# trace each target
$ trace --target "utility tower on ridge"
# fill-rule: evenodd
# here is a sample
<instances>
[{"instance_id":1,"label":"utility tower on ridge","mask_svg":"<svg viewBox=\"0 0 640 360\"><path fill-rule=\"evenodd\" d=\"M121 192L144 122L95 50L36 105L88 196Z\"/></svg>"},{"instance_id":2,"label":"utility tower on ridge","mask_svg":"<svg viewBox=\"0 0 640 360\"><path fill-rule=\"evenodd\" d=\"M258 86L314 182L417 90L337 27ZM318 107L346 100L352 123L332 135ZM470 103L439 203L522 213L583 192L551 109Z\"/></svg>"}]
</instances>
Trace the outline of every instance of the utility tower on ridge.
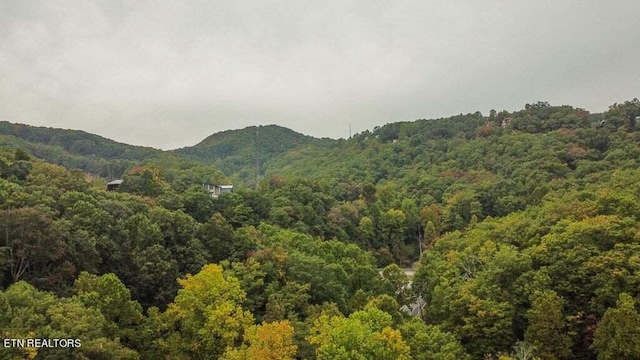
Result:
<instances>
[{"instance_id":1,"label":"utility tower on ridge","mask_svg":"<svg viewBox=\"0 0 640 360\"><path fill-rule=\"evenodd\" d=\"M256 191L259 187L260 175L260 157L259 136L259 130L260 126L257 126L256 129L255 147L256 149L256 160L255 167L256 185L255 183Z\"/></svg>"}]
</instances>

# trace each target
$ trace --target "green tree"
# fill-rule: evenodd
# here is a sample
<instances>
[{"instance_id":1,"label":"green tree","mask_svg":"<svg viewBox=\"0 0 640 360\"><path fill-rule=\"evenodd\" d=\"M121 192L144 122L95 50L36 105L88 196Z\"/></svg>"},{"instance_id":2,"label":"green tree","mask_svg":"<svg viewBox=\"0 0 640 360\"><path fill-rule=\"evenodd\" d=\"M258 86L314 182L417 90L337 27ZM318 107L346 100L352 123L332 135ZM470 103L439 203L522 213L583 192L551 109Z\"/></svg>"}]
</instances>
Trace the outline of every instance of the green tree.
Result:
<instances>
[{"instance_id":1,"label":"green tree","mask_svg":"<svg viewBox=\"0 0 640 360\"><path fill-rule=\"evenodd\" d=\"M65 249L64 245L59 239L50 236L51 228L51 219L38 209L25 207L17 209L0 210L0 248L4 249L5 262L8 266L11 279L14 283L24 278L29 279L43 277L48 267L58 263L64 257Z\"/></svg>"},{"instance_id":2,"label":"green tree","mask_svg":"<svg viewBox=\"0 0 640 360\"><path fill-rule=\"evenodd\" d=\"M233 228L220 213L215 213L208 221L200 226L198 233L198 237L200 238L205 249L208 253L208 261L216 263L225 260L232 261L241 261L245 259L250 251L255 250L255 242L250 231L238 231L238 236Z\"/></svg>"},{"instance_id":3,"label":"green tree","mask_svg":"<svg viewBox=\"0 0 640 360\"><path fill-rule=\"evenodd\" d=\"M571 338L567 333L566 324L562 313L563 299L551 290L546 290L534 293L532 297L532 308L526 312L529 324L525 334L525 341L533 346L537 349L536 354L545 359L565 359L571 356L571 350L572 343Z\"/></svg>"},{"instance_id":4,"label":"green tree","mask_svg":"<svg viewBox=\"0 0 640 360\"><path fill-rule=\"evenodd\" d=\"M428 325L418 319L413 319L400 327L403 338L411 350L410 354L412 359L417 360L468 360L470 358L460 343L453 334L445 332L435 325Z\"/></svg>"},{"instance_id":5,"label":"green tree","mask_svg":"<svg viewBox=\"0 0 640 360\"><path fill-rule=\"evenodd\" d=\"M159 196L168 185L160 176L160 170L154 166L138 166L125 175L123 179L124 180L119 189L122 191L145 196Z\"/></svg>"},{"instance_id":6,"label":"green tree","mask_svg":"<svg viewBox=\"0 0 640 360\"><path fill-rule=\"evenodd\" d=\"M150 210L149 217L152 222L158 225L164 239L163 246L172 253L172 258L176 260L178 267L178 272L183 275L187 273L194 273L198 271L207 263L208 255L201 242L196 236L198 230L200 225L191 217L182 211L170 211L159 207L155 207Z\"/></svg>"},{"instance_id":7,"label":"green tree","mask_svg":"<svg viewBox=\"0 0 640 360\"><path fill-rule=\"evenodd\" d=\"M423 246L432 246L435 241L436 240L438 235L433 222L432 221L428 221L424 229L424 241Z\"/></svg>"},{"instance_id":8,"label":"green tree","mask_svg":"<svg viewBox=\"0 0 640 360\"><path fill-rule=\"evenodd\" d=\"M18 148L13 154L7 154L8 156L4 158L4 160L0 162L0 177L2 178L21 182L26 180L31 171L33 164L29 155L22 149Z\"/></svg>"},{"instance_id":9,"label":"green tree","mask_svg":"<svg viewBox=\"0 0 640 360\"><path fill-rule=\"evenodd\" d=\"M375 234L375 229L373 221L370 217L364 216L360 220L358 227L359 241L360 244L365 247L370 247L374 238Z\"/></svg>"},{"instance_id":10,"label":"green tree","mask_svg":"<svg viewBox=\"0 0 640 360\"><path fill-rule=\"evenodd\" d=\"M214 200L201 185L192 185L184 192L183 197L185 212L193 217L196 221L203 223L210 219L214 212Z\"/></svg>"},{"instance_id":11,"label":"green tree","mask_svg":"<svg viewBox=\"0 0 640 360\"><path fill-rule=\"evenodd\" d=\"M57 298L52 294L40 291L23 281L13 284L0 295L0 307L5 306L2 310L8 312L7 316L0 317L0 332L4 338L80 339L81 347L42 347L37 349L11 348L0 348L0 358L32 358L61 359L139 359L138 353L122 345L117 337L109 331L110 323L97 308L86 306L76 298Z\"/></svg>"},{"instance_id":12,"label":"green tree","mask_svg":"<svg viewBox=\"0 0 640 360\"><path fill-rule=\"evenodd\" d=\"M406 217L404 213L400 210L395 209L391 209L386 212L381 214L380 225L380 231L385 242L385 243L390 249L394 257L395 261L401 263L406 262L405 256L403 256L402 247L404 243L404 237Z\"/></svg>"},{"instance_id":13,"label":"green tree","mask_svg":"<svg viewBox=\"0 0 640 360\"><path fill-rule=\"evenodd\" d=\"M373 307L356 312L347 317L321 315L315 322L311 334L308 338L311 344L317 346L316 354L319 360L330 359L339 359L343 360L356 359L387 359L391 360L410 359L409 355L410 349L404 342L399 331L391 328L392 320L390 315L378 309Z\"/></svg>"},{"instance_id":14,"label":"green tree","mask_svg":"<svg viewBox=\"0 0 640 360\"><path fill-rule=\"evenodd\" d=\"M385 285L389 288L389 294L395 297L396 301L401 305L408 305L415 300L415 295L410 286L410 281L402 268L395 264L390 264L382 270L382 276L385 281Z\"/></svg>"},{"instance_id":15,"label":"green tree","mask_svg":"<svg viewBox=\"0 0 640 360\"><path fill-rule=\"evenodd\" d=\"M97 308L109 320L122 326L138 323L141 319L142 313L142 309L138 302L131 300L131 293L113 273L101 275L100 276L82 272L74 284L74 289L77 299L87 306Z\"/></svg>"},{"instance_id":16,"label":"green tree","mask_svg":"<svg viewBox=\"0 0 640 360\"><path fill-rule=\"evenodd\" d=\"M246 262L235 262L230 264L227 262L222 262L225 269L225 273L238 279L242 290L245 292L246 296L243 304L243 308L251 312L258 322L262 322L262 318L266 310L266 304L268 295L266 292L267 270L260 261L253 257L249 257Z\"/></svg>"},{"instance_id":17,"label":"green tree","mask_svg":"<svg viewBox=\"0 0 640 360\"><path fill-rule=\"evenodd\" d=\"M71 301L61 301L47 309L46 315L48 318L47 325L51 330L46 337L57 339L65 338L78 339L82 340L82 346L78 348L50 348L39 350L43 358L52 359L66 359L78 357L88 359L112 358L127 359L139 359L137 352L122 346L117 338L109 334L106 330L108 323L98 309L86 307L81 302Z\"/></svg>"},{"instance_id":18,"label":"green tree","mask_svg":"<svg viewBox=\"0 0 640 360\"><path fill-rule=\"evenodd\" d=\"M598 323L594 336L593 347L597 353L598 360L623 359L632 359L640 357L640 316L635 308L635 303L632 297L625 293L621 293L617 302L616 307L608 309L602 318Z\"/></svg>"}]
</instances>

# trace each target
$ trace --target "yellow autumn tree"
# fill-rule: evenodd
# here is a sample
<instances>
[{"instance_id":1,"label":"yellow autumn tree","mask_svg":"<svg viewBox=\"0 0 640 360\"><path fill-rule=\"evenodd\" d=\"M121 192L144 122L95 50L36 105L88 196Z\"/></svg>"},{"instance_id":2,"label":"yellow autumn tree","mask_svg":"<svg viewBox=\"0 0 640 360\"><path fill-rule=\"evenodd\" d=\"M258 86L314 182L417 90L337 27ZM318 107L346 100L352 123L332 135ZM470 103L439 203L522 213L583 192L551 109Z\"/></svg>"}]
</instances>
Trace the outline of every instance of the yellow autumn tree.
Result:
<instances>
[{"instance_id":1,"label":"yellow autumn tree","mask_svg":"<svg viewBox=\"0 0 640 360\"><path fill-rule=\"evenodd\" d=\"M283 320L250 327L245 335L244 345L238 349L228 349L223 359L228 360L285 360L294 359L297 351L297 347L293 342L294 329L290 324L288 320Z\"/></svg>"},{"instance_id":2,"label":"yellow autumn tree","mask_svg":"<svg viewBox=\"0 0 640 360\"><path fill-rule=\"evenodd\" d=\"M171 333L160 344L168 354L170 359L212 359L219 358L227 348L232 346L239 340L242 333L252 325L253 317L251 313L242 309L241 304L245 297L245 293L241 290L238 280L231 276L224 276L222 268L216 264L207 265L196 275L189 275L184 279L178 280L183 289L179 290L174 302L170 304L164 315Z\"/></svg>"}]
</instances>

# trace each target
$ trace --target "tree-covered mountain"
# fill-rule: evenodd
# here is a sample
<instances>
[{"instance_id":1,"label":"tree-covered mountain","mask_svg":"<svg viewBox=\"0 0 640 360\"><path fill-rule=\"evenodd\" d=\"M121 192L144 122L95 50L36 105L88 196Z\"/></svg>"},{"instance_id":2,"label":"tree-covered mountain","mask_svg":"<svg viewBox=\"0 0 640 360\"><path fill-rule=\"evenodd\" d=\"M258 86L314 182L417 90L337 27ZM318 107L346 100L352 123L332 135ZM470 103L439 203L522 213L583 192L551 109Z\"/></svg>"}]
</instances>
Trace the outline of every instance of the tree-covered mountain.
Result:
<instances>
[{"instance_id":1,"label":"tree-covered mountain","mask_svg":"<svg viewBox=\"0 0 640 360\"><path fill-rule=\"evenodd\" d=\"M269 161L303 145L319 142L333 142L329 139L320 140L277 125L269 125L265 126L253 126L238 130L229 130L216 133L208 137L196 145L175 150L174 153L211 164L226 174L245 184L255 184L255 179L261 177L265 171L264 164Z\"/></svg>"},{"instance_id":2,"label":"tree-covered mountain","mask_svg":"<svg viewBox=\"0 0 640 360\"><path fill-rule=\"evenodd\" d=\"M0 150L0 328L3 338L81 338L81 348L0 348L0 357L84 358L357 359L639 359L640 305L640 171L640 100L611 105L603 114L591 114L581 109L538 102L514 112L473 113L441 119L387 124L344 140L304 140L288 149L273 146L259 186L241 186L214 199L199 185L203 178L213 182L241 176L250 161L224 174L202 160L186 160L173 153L141 160L124 172L124 183L118 191L106 191L104 179L87 178L84 173L36 158L26 142L8 142ZM211 144L241 144L256 135L255 129L222 134ZM400 268L414 264L417 268L412 282ZM222 162L242 152L217 150ZM418 304L415 319L402 310Z\"/></svg>"},{"instance_id":3,"label":"tree-covered mountain","mask_svg":"<svg viewBox=\"0 0 640 360\"><path fill-rule=\"evenodd\" d=\"M117 142L103 137L78 130L59 129L46 127L40 127L21 124L16 124L5 121L0 121L0 134L22 139L29 143L33 143L59 147L72 154L88 156L94 156L110 160L120 158L130 160L143 160L161 153L163 151L147 147L135 146Z\"/></svg>"},{"instance_id":4,"label":"tree-covered mountain","mask_svg":"<svg viewBox=\"0 0 640 360\"><path fill-rule=\"evenodd\" d=\"M171 151L164 151L148 147L134 146L121 143L82 131L41 127L0 121L0 145L21 147L33 155L49 162L81 170L88 173L110 179L119 178L127 171L142 163L153 163L162 168L173 167L187 157L190 166L198 164L213 166L228 177L233 177L236 183L255 186L256 176L256 164L259 171L258 178L263 176L265 162L282 155L291 150L310 143L325 144L335 142L330 139L318 139L298 133L286 128L275 125L247 127L243 129L222 131L211 135L196 145Z\"/></svg>"},{"instance_id":5,"label":"tree-covered mountain","mask_svg":"<svg viewBox=\"0 0 640 360\"><path fill-rule=\"evenodd\" d=\"M70 169L77 169L93 177L103 178L108 181L122 178L126 173L135 169L142 165L150 165L162 173L163 178L172 181L183 181L186 187L192 183L209 182L226 182L227 177L214 167L203 162L189 159L171 152L147 147L136 146L120 143L100 136L77 130L60 129L32 126L0 121L0 146L19 148L38 158L53 164L61 165Z\"/></svg>"},{"instance_id":6,"label":"tree-covered mountain","mask_svg":"<svg viewBox=\"0 0 640 360\"><path fill-rule=\"evenodd\" d=\"M135 164L164 156L163 151L147 147L133 146L107 139L103 137L78 130L60 129L27 125L0 121L0 145L21 147L35 156L46 161L68 167L82 170L86 172L111 179L119 177L128 169Z\"/></svg>"}]
</instances>

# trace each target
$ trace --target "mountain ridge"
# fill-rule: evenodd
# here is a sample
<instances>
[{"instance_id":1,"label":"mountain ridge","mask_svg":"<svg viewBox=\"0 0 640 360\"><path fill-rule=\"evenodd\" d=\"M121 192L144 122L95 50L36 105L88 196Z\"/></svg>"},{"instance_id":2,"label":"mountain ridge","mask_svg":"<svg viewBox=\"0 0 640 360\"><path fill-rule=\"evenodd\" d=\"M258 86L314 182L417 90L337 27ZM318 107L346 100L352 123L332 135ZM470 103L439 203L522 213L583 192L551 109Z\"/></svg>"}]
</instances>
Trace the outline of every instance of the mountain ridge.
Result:
<instances>
[{"instance_id":1,"label":"mountain ridge","mask_svg":"<svg viewBox=\"0 0 640 360\"><path fill-rule=\"evenodd\" d=\"M276 124L252 126L213 133L194 145L172 150L163 150L122 143L80 130L60 129L0 121L0 145L12 145L24 148L35 156L56 164L78 169L109 179L120 177L129 169L144 163L182 163L182 167L197 163L217 168L236 184L249 185L266 176L277 174L308 176L330 169L336 177L347 177L362 180L367 179L373 183L396 176L394 168L402 164L414 163L425 157L433 157L437 150L439 154L451 139L469 140L480 137L500 136L505 128L524 133L545 133L563 128L592 127L604 119L605 114L591 114L584 110L566 105L552 106L544 101L526 105L522 110L511 112L491 112L487 117L478 112L436 119L393 122L357 133L348 139L315 138ZM635 119L637 99L630 102L612 105L605 127L616 127ZM335 163L352 163L345 155L361 159L344 167L336 167ZM384 167L378 154L382 149L387 163ZM622 109L626 113L621 117L613 116ZM434 148L425 154L424 147Z\"/></svg>"}]
</instances>

